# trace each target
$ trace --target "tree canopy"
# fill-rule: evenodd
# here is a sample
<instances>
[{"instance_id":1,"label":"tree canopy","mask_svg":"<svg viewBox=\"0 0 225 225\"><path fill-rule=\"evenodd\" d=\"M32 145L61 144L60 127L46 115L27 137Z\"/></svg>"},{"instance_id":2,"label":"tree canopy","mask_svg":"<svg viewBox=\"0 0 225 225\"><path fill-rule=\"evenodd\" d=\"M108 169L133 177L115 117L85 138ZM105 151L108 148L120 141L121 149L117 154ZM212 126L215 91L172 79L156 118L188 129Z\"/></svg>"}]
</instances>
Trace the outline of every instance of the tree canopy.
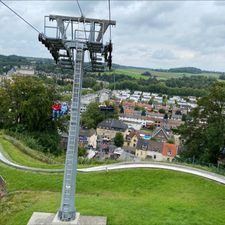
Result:
<instances>
[{"instance_id":1,"label":"tree canopy","mask_svg":"<svg viewBox=\"0 0 225 225\"><path fill-rule=\"evenodd\" d=\"M172 72L177 72L181 73L179 72L186 73L198 74L202 73L202 70L194 67L182 67L178 68L172 68L167 71Z\"/></svg>"},{"instance_id":2,"label":"tree canopy","mask_svg":"<svg viewBox=\"0 0 225 225\"><path fill-rule=\"evenodd\" d=\"M117 110L111 111L106 111L102 112L99 107L99 104L95 102L88 105L90 106L87 107L87 111L82 114L81 121L81 125L86 128L91 129L89 128L93 128L95 129L99 123L108 118L118 118L118 114Z\"/></svg>"},{"instance_id":3,"label":"tree canopy","mask_svg":"<svg viewBox=\"0 0 225 225\"><path fill-rule=\"evenodd\" d=\"M224 80L225 80L225 74L221 74L219 77L219 79Z\"/></svg>"},{"instance_id":4,"label":"tree canopy","mask_svg":"<svg viewBox=\"0 0 225 225\"><path fill-rule=\"evenodd\" d=\"M167 82L165 82L168 87L175 88L180 88L185 87L190 88L190 87L194 89L201 89L211 87L217 80L217 79L213 77L199 76L192 76L190 77L184 76L180 78L172 78L165 81Z\"/></svg>"},{"instance_id":5,"label":"tree canopy","mask_svg":"<svg viewBox=\"0 0 225 225\"><path fill-rule=\"evenodd\" d=\"M222 83L216 83L210 90L209 95L198 100L198 106L190 112L186 120L185 124L179 127L178 132L181 136L184 141L184 150L181 154L181 157L187 158L191 158L205 162L216 163L221 156L225 145L225 83L221 82Z\"/></svg>"},{"instance_id":6,"label":"tree canopy","mask_svg":"<svg viewBox=\"0 0 225 225\"><path fill-rule=\"evenodd\" d=\"M46 152L51 152L57 155L60 151L59 146L58 148L59 140L58 129L62 130L65 128L64 121L66 118L59 120L52 121L52 110L51 108L53 101L57 99L56 91L53 86L47 85L43 83L40 79L33 77L21 77L17 76L9 80L4 80L0 88L0 127L10 131L10 134L16 137L24 136L23 140L26 140L28 145L30 139L31 140L37 142L37 146L40 146L39 150ZM16 135L20 133L20 136Z\"/></svg>"},{"instance_id":7,"label":"tree canopy","mask_svg":"<svg viewBox=\"0 0 225 225\"><path fill-rule=\"evenodd\" d=\"M5 80L2 85L0 89L0 123L1 127L6 127L19 125L19 124L24 126L24 128L30 131L42 131L47 129L51 124L51 106L56 94L54 88L50 86L46 86L43 82L36 78L30 77L13 77L12 80Z\"/></svg>"},{"instance_id":8,"label":"tree canopy","mask_svg":"<svg viewBox=\"0 0 225 225\"><path fill-rule=\"evenodd\" d=\"M118 147L122 147L124 143L124 141L123 134L121 132L117 132L114 139L114 144Z\"/></svg>"},{"instance_id":9,"label":"tree canopy","mask_svg":"<svg viewBox=\"0 0 225 225\"><path fill-rule=\"evenodd\" d=\"M156 78L149 78L148 80L138 79L140 80L136 80L128 79L130 80L117 81L117 79L115 83L110 83L109 88L113 90L115 85L115 89L122 90L128 89L132 91L136 91L151 92L165 94L169 95L188 96L197 96L197 97L206 95L208 91L208 87L214 83L210 81L210 84L206 87L200 83L202 82L200 80L197 86L195 83L194 89L191 85L192 83L191 81L187 84L183 86L179 85L180 87L176 86L172 87L173 84L176 84L177 80L178 79L174 79L171 83L171 87L167 85L165 81L157 81ZM202 87L197 87L198 85Z\"/></svg>"}]
</instances>

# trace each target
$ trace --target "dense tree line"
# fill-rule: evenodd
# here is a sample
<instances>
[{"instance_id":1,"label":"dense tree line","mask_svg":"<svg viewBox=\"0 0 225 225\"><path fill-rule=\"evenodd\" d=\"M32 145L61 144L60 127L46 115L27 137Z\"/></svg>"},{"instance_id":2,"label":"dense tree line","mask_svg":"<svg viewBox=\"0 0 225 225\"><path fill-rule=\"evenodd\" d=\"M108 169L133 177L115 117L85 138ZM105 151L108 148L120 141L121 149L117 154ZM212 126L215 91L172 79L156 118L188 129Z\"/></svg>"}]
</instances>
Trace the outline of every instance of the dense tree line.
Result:
<instances>
[{"instance_id":1,"label":"dense tree line","mask_svg":"<svg viewBox=\"0 0 225 225\"><path fill-rule=\"evenodd\" d=\"M26 58L24 57L19 57L14 55L8 56L0 55L0 74L7 73L13 66L17 66L30 64Z\"/></svg>"},{"instance_id":2,"label":"dense tree line","mask_svg":"<svg viewBox=\"0 0 225 225\"><path fill-rule=\"evenodd\" d=\"M63 121L53 121L51 117L52 113L51 107L54 100L59 99L53 86L45 85L40 79L31 77L13 77L12 80L5 80L2 84L0 88L0 128L9 130L15 132L23 133L25 135L31 136L39 142L39 144L43 146L42 151L49 151L57 154L59 150L58 147L59 138L58 133L58 129L63 127Z\"/></svg>"},{"instance_id":3,"label":"dense tree line","mask_svg":"<svg viewBox=\"0 0 225 225\"><path fill-rule=\"evenodd\" d=\"M192 76L190 77L184 76L181 78L172 78L165 81L166 86L174 88L180 88L185 87L190 88L190 87L194 89L200 89L207 88L211 86L218 80L215 78L209 78L205 76Z\"/></svg>"},{"instance_id":4,"label":"dense tree line","mask_svg":"<svg viewBox=\"0 0 225 225\"><path fill-rule=\"evenodd\" d=\"M72 70L64 69L63 68L56 65L54 61L55 60L49 59L33 58L17 56L15 55L8 56L0 55L0 74L6 73L11 69L16 66L19 67L23 65L27 65L32 66L34 67L36 71L47 73L50 73L59 74L72 77L73 73L73 71Z\"/></svg>"},{"instance_id":5,"label":"dense tree line","mask_svg":"<svg viewBox=\"0 0 225 225\"><path fill-rule=\"evenodd\" d=\"M190 87L188 88L184 87L180 88L174 88L166 86L165 84L161 82L147 81L145 80L143 84L141 84L134 80L135 81L126 81L116 82L115 84L115 88L120 90L124 89L128 89L132 91L138 90L136 91L151 92L165 94L169 95L188 96L198 96L196 97L204 96L207 94L207 90L205 89L195 89ZM110 84L109 86L111 90L112 89L114 88L114 84Z\"/></svg>"},{"instance_id":6,"label":"dense tree line","mask_svg":"<svg viewBox=\"0 0 225 225\"><path fill-rule=\"evenodd\" d=\"M109 82L109 83L114 82L114 77L116 82L130 80L136 81L140 80L134 77L131 77L131 76L119 73L116 71L114 71L110 73L107 72L103 73L99 73L87 72L84 74L84 78L92 78L96 80L100 80L104 81ZM154 78L148 78L151 79L155 79L156 81L156 78L152 77ZM146 81L145 79L142 80Z\"/></svg>"},{"instance_id":7,"label":"dense tree line","mask_svg":"<svg viewBox=\"0 0 225 225\"><path fill-rule=\"evenodd\" d=\"M91 77L85 77L84 76L83 81L82 87L85 88L91 88L95 85L96 85L97 82L95 78Z\"/></svg>"},{"instance_id":8,"label":"dense tree line","mask_svg":"<svg viewBox=\"0 0 225 225\"><path fill-rule=\"evenodd\" d=\"M225 157L223 154L223 150L225 147L225 116L224 112L225 108L225 83L221 83L217 82L210 90L210 93L206 96L198 100L198 106L191 111L186 119L185 124L179 127L178 132L181 136L181 138L184 142L184 150L181 154L182 158L205 162L213 163L217 163L218 159Z\"/></svg>"},{"instance_id":9,"label":"dense tree line","mask_svg":"<svg viewBox=\"0 0 225 225\"><path fill-rule=\"evenodd\" d=\"M67 77L72 78L73 76L73 70L69 70L61 67L57 65L56 65L54 61L52 61L48 63L42 62L38 62L35 64L35 68L39 73L42 72L50 74L56 74L60 75L64 77Z\"/></svg>"},{"instance_id":10,"label":"dense tree line","mask_svg":"<svg viewBox=\"0 0 225 225\"><path fill-rule=\"evenodd\" d=\"M168 70L169 72L180 73L187 73L198 74L202 73L202 70L194 67L182 67L178 68L172 68Z\"/></svg>"},{"instance_id":11,"label":"dense tree line","mask_svg":"<svg viewBox=\"0 0 225 225\"><path fill-rule=\"evenodd\" d=\"M219 77L219 79L224 80L225 80L225 74L221 74Z\"/></svg>"},{"instance_id":12,"label":"dense tree line","mask_svg":"<svg viewBox=\"0 0 225 225\"><path fill-rule=\"evenodd\" d=\"M148 71L146 71L141 74L141 75L145 76L149 76L149 77L153 75Z\"/></svg>"},{"instance_id":13,"label":"dense tree line","mask_svg":"<svg viewBox=\"0 0 225 225\"><path fill-rule=\"evenodd\" d=\"M187 77L185 76L181 78L172 78L165 81L160 81L155 78L157 77L151 77L148 79L136 79L132 77L126 75L120 74L104 74L89 73L91 74L86 74L83 80L83 87L88 87L93 88L96 84L96 79L109 82L109 88L112 89L121 89L119 90L128 89L132 91L138 90L136 91L152 92L171 95L188 96L193 95L198 97L206 95L209 87L213 85L217 80L214 78L210 78L203 76L195 76ZM114 80L114 75L115 77L115 83Z\"/></svg>"},{"instance_id":14,"label":"dense tree line","mask_svg":"<svg viewBox=\"0 0 225 225\"><path fill-rule=\"evenodd\" d=\"M97 80L109 82L109 88L114 89L114 85L116 89L129 89L133 91L138 90L140 91L153 92L172 95L189 96L187 95L203 96L207 94L207 90L212 84L216 82L216 78L209 78L201 76L195 76L169 79L165 81L158 81L155 77L151 77L147 80L143 79L137 79L133 77L119 73L115 69L115 71L108 73L100 73L86 72L84 73L83 86L85 88L93 88L94 90L98 90L102 88L108 86L97 82ZM61 77L54 77L53 82L59 85L67 85L67 82L64 82L64 78L73 78L73 70L65 70L55 65L54 61L50 59L36 59L14 56L0 56L0 70L6 72L15 65L34 65L38 71L47 73L60 74ZM167 70L163 70L162 71L173 72L199 73L201 70L191 67L185 67L183 68L178 68ZM91 65L89 63L85 63L85 68ZM149 75L149 73L144 70L143 74ZM223 79L225 75L221 75L220 78ZM32 64L32 60L36 62ZM49 81L49 84L53 83ZM162 70L155 70L156 71L160 71Z\"/></svg>"},{"instance_id":15,"label":"dense tree line","mask_svg":"<svg viewBox=\"0 0 225 225\"><path fill-rule=\"evenodd\" d=\"M95 90L99 90L106 86L112 89L126 89L133 91L138 90L136 91L152 92L171 95L188 96L193 95L199 97L206 95L209 87L213 85L217 80L214 78L209 78L202 76L194 76L190 77L174 78L164 81L160 81L155 78L157 77L151 77L148 79L136 79L126 75L120 74L115 75L115 83L114 80L114 75L104 74L100 74L93 73L89 74L86 74L83 79L83 88L91 88ZM109 82L109 85L103 85L102 83L98 83L97 80Z\"/></svg>"}]
</instances>

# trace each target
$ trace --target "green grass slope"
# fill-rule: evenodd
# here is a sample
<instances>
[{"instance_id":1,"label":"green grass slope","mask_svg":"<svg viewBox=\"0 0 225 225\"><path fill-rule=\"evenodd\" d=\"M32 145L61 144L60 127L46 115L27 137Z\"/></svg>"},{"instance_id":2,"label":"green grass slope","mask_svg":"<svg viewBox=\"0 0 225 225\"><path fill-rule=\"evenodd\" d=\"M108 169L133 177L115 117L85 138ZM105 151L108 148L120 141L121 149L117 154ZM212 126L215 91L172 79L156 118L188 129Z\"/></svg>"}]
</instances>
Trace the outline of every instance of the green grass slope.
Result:
<instances>
[{"instance_id":1,"label":"green grass slope","mask_svg":"<svg viewBox=\"0 0 225 225\"><path fill-rule=\"evenodd\" d=\"M5 157L14 162L20 165L29 166L27 167L44 168L52 169L59 168L63 168L63 165L61 164L48 164L48 163L34 158L22 151L11 143L3 138L4 137L0 136L0 144L4 151L4 153ZM45 156L43 153L43 158L48 156Z\"/></svg>"},{"instance_id":2,"label":"green grass slope","mask_svg":"<svg viewBox=\"0 0 225 225\"><path fill-rule=\"evenodd\" d=\"M88 174L78 173L77 180L77 210L84 215L98 215L107 216L108 220L108 225L201 225L224 225L225 217L225 187L219 184L199 177L177 172L162 170L158 170L136 169L137 170L114 171ZM60 194L62 183L62 174L42 174L19 171L0 164L0 173L6 180L9 194L0 201L0 224L9 225L26 225L30 217L34 211L51 212L56 212L60 203Z\"/></svg>"}]
</instances>

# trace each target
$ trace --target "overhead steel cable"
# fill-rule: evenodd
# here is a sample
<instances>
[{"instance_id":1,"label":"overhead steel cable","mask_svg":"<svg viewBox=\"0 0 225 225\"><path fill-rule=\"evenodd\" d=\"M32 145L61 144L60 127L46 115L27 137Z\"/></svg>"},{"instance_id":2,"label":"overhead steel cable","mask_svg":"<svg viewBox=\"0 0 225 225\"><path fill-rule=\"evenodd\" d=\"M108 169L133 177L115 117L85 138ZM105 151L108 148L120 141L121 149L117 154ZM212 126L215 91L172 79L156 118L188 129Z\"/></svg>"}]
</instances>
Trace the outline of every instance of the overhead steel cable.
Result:
<instances>
[{"instance_id":1,"label":"overhead steel cable","mask_svg":"<svg viewBox=\"0 0 225 225\"><path fill-rule=\"evenodd\" d=\"M79 10L81 14L81 16L84 20L83 21L83 26L85 37L86 40L87 38L86 31L85 22L85 18L81 7L78 0L76 0Z\"/></svg>"},{"instance_id":2,"label":"overhead steel cable","mask_svg":"<svg viewBox=\"0 0 225 225\"><path fill-rule=\"evenodd\" d=\"M112 42L112 33L111 24L108 26L110 26L109 28L110 32L110 36L109 47L110 51L109 52L109 61L108 66L109 64L109 70L111 70L112 66L112 47L113 49ZM109 18L109 22L111 22L111 2L112 1L108 0L108 4ZM115 91L115 84L116 80L115 73L113 75L114 81L113 79L114 89Z\"/></svg>"},{"instance_id":3,"label":"overhead steel cable","mask_svg":"<svg viewBox=\"0 0 225 225\"><path fill-rule=\"evenodd\" d=\"M18 17L31 27L31 28L35 30L36 32L41 33L41 32L30 23L26 20L14 10L6 4L1 0L0 1L1 3L11 11Z\"/></svg>"},{"instance_id":4,"label":"overhead steel cable","mask_svg":"<svg viewBox=\"0 0 225 225\"><path fill-rule=\"evenodd\" d=\"M81 17L84 17L83 12L80 5L78 0L76 0L77 4L81 14Z\"/></svg>"},{"instance_id":5,"label":"overhead steel cable","mask_svg":"<svg viewBox=\"0 0 225 225\"><path fill-rule=\"evenodd\" d=\"M111 4L110 0L108 0L109 14L109 21L111 21ZM111 30L111 24L110 27L110 42L111 40L111 35L112 37Z\"/></svg>"}]
</instances>

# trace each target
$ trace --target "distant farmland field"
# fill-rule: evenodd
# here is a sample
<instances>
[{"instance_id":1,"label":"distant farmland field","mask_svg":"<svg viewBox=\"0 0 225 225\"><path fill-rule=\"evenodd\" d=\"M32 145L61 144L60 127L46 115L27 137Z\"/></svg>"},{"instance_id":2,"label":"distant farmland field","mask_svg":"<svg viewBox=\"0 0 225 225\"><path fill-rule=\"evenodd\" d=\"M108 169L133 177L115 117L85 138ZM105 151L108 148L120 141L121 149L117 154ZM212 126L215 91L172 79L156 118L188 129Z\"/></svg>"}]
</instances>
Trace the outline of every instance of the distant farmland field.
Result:
<instances>
[{"instance_id":1,"label":"distant farmland field","mask_svg":"<svg viewBox=\"0 0 225 225\"><path fill-rule=\"evenodd\" d=\"M205 72L197 74L189 73L179 73L175 72L157 71L151 70L137 69L128 68L124 69L116 69L112 72L104 73L107 74L112 75L113 73L117 74L121 74L125 75L138 79L142 78L143 79L147 79L150 77L142 75L143 72L147 71L149 72L159 80L164 80L173 78L177 78L185 76L191 77L189 76L202 76L213 77L218 79L220 75L219 73L205 73Z\"/></svg>"}]
</instances>

